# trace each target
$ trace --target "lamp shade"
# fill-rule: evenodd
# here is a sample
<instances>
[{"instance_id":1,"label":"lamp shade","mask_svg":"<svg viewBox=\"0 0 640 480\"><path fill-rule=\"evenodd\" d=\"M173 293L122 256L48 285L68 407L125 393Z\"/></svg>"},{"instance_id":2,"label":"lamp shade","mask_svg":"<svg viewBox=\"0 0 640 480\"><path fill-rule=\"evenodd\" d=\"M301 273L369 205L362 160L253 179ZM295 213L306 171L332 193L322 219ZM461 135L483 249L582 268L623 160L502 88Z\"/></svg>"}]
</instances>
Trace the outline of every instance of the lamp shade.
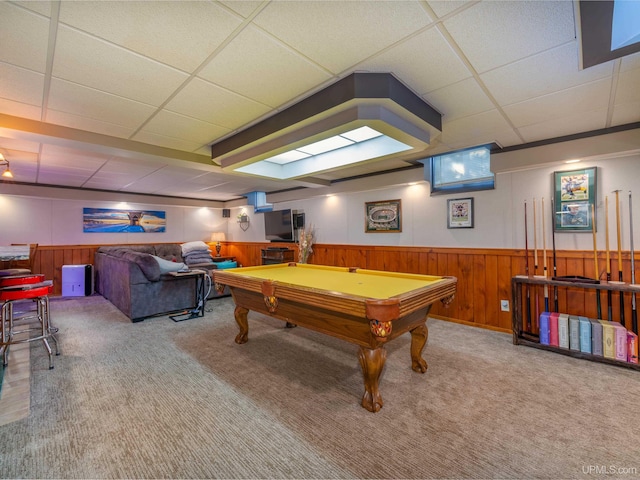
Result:
<instances>
[{"instance_id":1,"label":"lamp shade","mask_svg":"<svg viewBox=\"0 0 640 480\"><path fill-rule=\"evenodd\" d=\"M226 240L226 234L223 232L213 232L211 235L211 242L222 242Z\"/></svg>"}]
</instances>

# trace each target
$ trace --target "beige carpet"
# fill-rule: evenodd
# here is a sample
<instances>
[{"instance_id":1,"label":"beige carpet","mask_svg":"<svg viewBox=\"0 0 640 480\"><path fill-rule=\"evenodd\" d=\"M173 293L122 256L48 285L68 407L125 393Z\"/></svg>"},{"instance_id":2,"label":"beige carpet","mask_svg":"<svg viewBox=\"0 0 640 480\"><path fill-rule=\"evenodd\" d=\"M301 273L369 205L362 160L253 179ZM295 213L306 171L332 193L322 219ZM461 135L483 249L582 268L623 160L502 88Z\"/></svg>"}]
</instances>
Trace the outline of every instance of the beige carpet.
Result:
<instances>
[{"instance_id":1,"label":"beige carpet","mask_svg":"<svg viewBox=\"0 0 640 480\"><path fill-rule=\"evenodd\" d=\"M50 310L58 327L61 352L54 370L48 371L45 353L40 344L31 346L31 413L29 417L0 427L0 477L5 478L598 478L637 478L640 471L640 435L639 420L640 378L637 371L575 359L512 344L510 335L429 319L430 338L424 355L430 367L424 376L410 370L409 334L389 344L387 362L380 387L386 406L375 415L358 406L363 387L356 346L300 328L284 329L279 321L251 313L249 343L237 346L233 340L237 332L231 298L208 302L206 317L176 323L164 316L133 324L100 296L53 300Z\"/></svg>"}]
</instances>

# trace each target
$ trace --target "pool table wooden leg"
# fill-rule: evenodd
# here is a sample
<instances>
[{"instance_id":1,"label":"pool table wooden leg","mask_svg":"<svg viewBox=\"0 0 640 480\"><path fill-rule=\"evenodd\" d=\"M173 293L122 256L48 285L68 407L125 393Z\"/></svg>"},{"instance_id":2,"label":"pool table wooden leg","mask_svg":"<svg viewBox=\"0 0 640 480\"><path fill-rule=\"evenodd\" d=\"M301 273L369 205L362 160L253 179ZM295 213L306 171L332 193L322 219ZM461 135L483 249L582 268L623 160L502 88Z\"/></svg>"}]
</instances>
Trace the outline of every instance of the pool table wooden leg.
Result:
<instances>
[{"instance_id":1,"label":"pool table wooden leg","mask_svg":"<svg viewBox=\"0 0 640 480\"><path fill-rule=\"evenodd\" d=\"M411 335L411 349L412 369L419 373L425 373L428 367L427 362L422 358L421 354L427 341L428 335L428 329L425 324L422 324L410 331Z\"/></svg>"},{"instance_id":2,"label":"pool table wooden leg","mask_svg":"<svg viewBox=\"0 0 640 480\"><path fill-rule=\"evenodd\" d=\"M375 413L381 409L383 405L383 401L378 388L379 382L379 378L383 369L386 358L386 351L382 346L375 349L369 349L364 347L360 347L358 358L362 369L364 380L365 392L362 399L361 405L368 410Z\"/></svg>"},{"instance_id":3,"label":"pool table wooden leg","mask_svg":"<svg viewBox=\"0 0 640 480\"><path fill-rule=\"evenodd\" d=\"M248 340L248 320L247 318L249 310L247 308L236 306L234 312L234 316L237 323L240 331L235 338L235 342L238 344L245 344Z\"/></svg>"}]
</instances>

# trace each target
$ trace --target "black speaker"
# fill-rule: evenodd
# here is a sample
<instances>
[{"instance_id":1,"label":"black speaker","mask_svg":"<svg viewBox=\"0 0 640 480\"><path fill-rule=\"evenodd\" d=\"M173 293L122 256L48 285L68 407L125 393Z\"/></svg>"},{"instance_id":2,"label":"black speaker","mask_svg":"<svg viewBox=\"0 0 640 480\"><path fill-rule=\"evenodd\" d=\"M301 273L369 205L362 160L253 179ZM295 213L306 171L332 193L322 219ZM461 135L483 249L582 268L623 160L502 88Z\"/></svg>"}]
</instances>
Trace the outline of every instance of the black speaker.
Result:
<instances>
[{"instance_id":1,"label":"black speaker","mask_svg":"<svg viewBox=\"0 0 640 480\"><path fill-rule=\"evenodd\" d=\"M299 214L295 214L294 219L294 225L296 229L304 228L305 213L299 213Z\"/></svg>"},{"instance_id":2,"label":"black speaker","mask_svg":"<svg viewBox=\"0 0 640 480\"><path fill-rule=\"evenodd\" d=\"M230 218L230 209L222 209L222 217L225 218Z\"/></svg>"}]
</instances>

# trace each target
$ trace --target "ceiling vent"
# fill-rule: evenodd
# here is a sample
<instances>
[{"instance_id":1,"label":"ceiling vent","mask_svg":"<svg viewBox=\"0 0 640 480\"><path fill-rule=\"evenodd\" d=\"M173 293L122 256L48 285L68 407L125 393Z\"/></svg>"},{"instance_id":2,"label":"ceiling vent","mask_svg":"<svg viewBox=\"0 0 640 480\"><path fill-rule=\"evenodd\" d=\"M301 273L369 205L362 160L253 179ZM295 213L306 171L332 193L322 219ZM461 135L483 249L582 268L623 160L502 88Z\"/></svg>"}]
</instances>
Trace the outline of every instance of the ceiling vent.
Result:
<instances>
[{"instance_id":1,"label":"ceiling vent","mask_svg":"<svg viewBox=\"0 0 640 480\"><path fill-rule=\"evenodd\" d=\"M268 204L266 201L266 193L259 191L255 191L245 194L247 201L248 205L254 206L254 213L262 213L274 210L273 209L273 204Z\"/></svg>"}]
</instances>

